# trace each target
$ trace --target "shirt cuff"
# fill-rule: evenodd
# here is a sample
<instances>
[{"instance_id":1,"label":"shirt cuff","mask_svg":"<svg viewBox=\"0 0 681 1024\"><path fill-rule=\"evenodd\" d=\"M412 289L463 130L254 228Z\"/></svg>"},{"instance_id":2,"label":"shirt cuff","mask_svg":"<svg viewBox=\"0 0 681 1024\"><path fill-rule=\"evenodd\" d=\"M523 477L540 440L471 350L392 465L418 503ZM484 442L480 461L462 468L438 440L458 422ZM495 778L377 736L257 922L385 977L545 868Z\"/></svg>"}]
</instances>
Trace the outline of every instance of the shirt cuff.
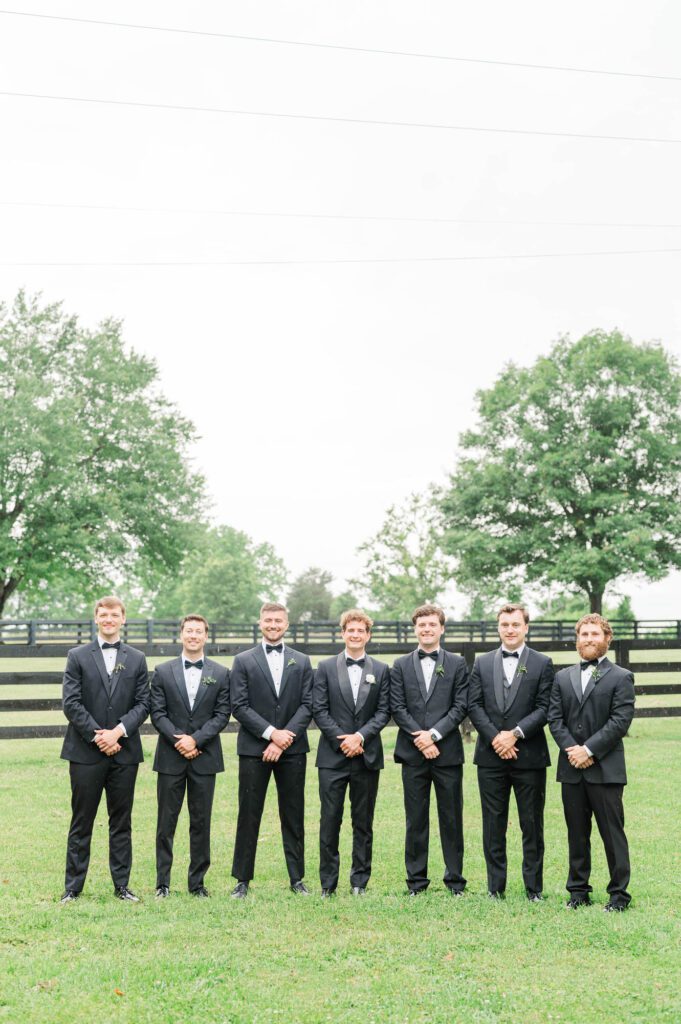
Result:
<instances>
[{"instance_id":1,"label":"shirt cuff","mask_svg":"<svg viewBox=\"0 0 681 1024\"><path fill-rule=\"evenodd\" d=\"M525 739L525 737L524 733L521 728L517 725L515 728L519 734L519 738Z\"/></svg>"},{"instance_id":2,"label":"shirt cuff","mask_svg":"<svg viewBox=\"0 0 681 1024\"><path fill-rule=\"evenodd\" d=\"M441 734L438 730L432 729L430 731L433 736L435 737L436 741L442 741L442 736Z\"/></svg>"},{"instance_id":3,"label":"shirt cuff","mask_svg":"<svg viewBox=\"0 0 681 1024\"><path fill-rule=\"evenodd\" d=\"M592 751L585 745L584 748L589 757L593 757L594 756Z\"/></svg>"},{"instance_id":4,"label":"shirt cuff","mask_svg":"<svg viewBox=\"0 0 681 1024\"><path fill-rule=\"evenodd\" d=\"M264 731L261 737L269 742L271 738L274 728L273 726L268 726Z\"/></svg>"},{"instance_id":5,"label":"shirt cuff","mask_svg":"<svg viewBox=\"0 0 681 1024\"><path fill-rule=\"evenodd\" d=\"M364 746L365 739L363 733L357 729L356 734L359 736L361 740L362 746Z\"/></svg>"},{"instance_id":6,"label":"shirt cuff","mask_svg":"<svg viewBox=\"0 0 681 1024\"><path fill-rule=\"evenodd\" d=\"M121 722L119 722L118 725L122 730L122 737L127 738L128 738L127 729L126 731L125 725Z\"/></svg>"}]
</instances>

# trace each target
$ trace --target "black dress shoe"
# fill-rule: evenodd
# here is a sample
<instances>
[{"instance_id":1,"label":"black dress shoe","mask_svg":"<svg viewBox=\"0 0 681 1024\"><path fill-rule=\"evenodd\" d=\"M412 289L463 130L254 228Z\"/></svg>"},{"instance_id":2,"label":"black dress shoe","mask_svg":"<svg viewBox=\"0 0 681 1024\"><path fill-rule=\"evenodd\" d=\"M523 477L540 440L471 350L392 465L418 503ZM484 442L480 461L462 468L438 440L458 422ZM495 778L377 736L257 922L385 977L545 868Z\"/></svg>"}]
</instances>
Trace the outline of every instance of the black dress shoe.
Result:
<instances>
[{"instance_id":1,"label":"black dress shoe","mask_svg":"<svg viewBox=\"0 0 681 1024\"><path fill-rule=\"evenodd\" d=\"M202 885L193 890L190 890L190 894L195 897L200 898L211 898L208 890Z\"/></svg>"},{"instance_id":2,"label":"black dress shoe","mask_svg":"<svg viewBox=\"0 0 681 1024\"><path fill-rule=\"evenodd\" d=\"M544 899L542 892L527 892L527 898L529 902L536 903L541 903Z\"/></svg>"},{"instance_id":3,"label":"black dress shoe","mask_svg":"<svg viewBox=\"0 0 681 1024\"><path fill-rule=\"evenodd\" d=\"M76 892L72 890L66 890L60 900L60 904L66 904L76 900L80 897L80 892Z\"/></svg>"},{"instance_id":4,"label":"black dress shoe","mask_svg":"<svg viewBox=\"0 0 681 1024\"><path fill-rule=\"evenodd\" d=\"M231 898L238 899L243 899L247 897L249 887L248 882L243 881L239 881L230 894Z\"/></svg>"},{"instance_id":5,"label":"black dress shoe","mask_svg":"<svg viewBox=\"0 0 681 1024\"><path fill-rule=\"evenodd\" d=\"M161 885L156 888L155 893L156 898L166 898L170 895L170 891L168 886L164 885Z\"/></svg>"},{"instance_id":6,"label":"black dress shoe","mask_svg":"<svg viewBox=\"0 0 681 1024\"><path fill-rule=\"evenodd\" d=\"M409 890L407 894L407 898L418 897L423 895L426 893L426 889L422 889L418 890Z\"/></svg>"},{"instance_id":7,"label":"black dress shoe","mask_svg":"<svg viewBox=\"0 0 681 1024\"><path fill-rule=\"evenodd\" d=\"M140 902L140 899L125 886L117 886L115 889L115 897L121 900L132 902Z\"/></svg>"},{"instance_id":8,"label":"black dress shoe","mask_svg":"<svg viewBox=\"0 0 681 1024\"><path fill-rule=\"evenodd\" d=\"M505 900L505 893L500 891L488 891L487 895L489 899L501 901Z\"/></svg>"},{"instance_id":9,"label":"black dress shoe","mask_svg":"<svg viewBox=\"0 0 681 1024\"><path fill-rule=\"evenodd\" d=\"M329 899L335 895L335 889L325 888L321 888L321 899Z\"/></svg>"},{"instance_id":10,"label":"black dress shoe","mask_svg":"<svg viewBox=\"0 0 681 1024\"><path fill-rule=\"evenodd\" d=\"M366 886L352 886L351 892L353 896L361 897L366 894Z\"/></svg>"},{"instance_id":11,"label":"black dress shoe","mask_svg":"<svg viewBox=\"0 0 681 1024\"><path fill-rule=\"evenodd\" d=\"M304 882L301 880L290 883L290 888L292 892L298 895L309 896L310 893Z\"/></svg>"},{"instance_id":12,"label":"black dress shoe","mask_svg":"<svg viewBox=\"0 0 681 1024\"><path fill-rule=\"evenodd\" d=\"M569 899L566 903L566 908L575 910L581 907L587 906L591 906L591 901L588 897L582 898L573 898L575 897Z\"/></svg>"},{"instance_id":13,"label":"black dress shoe","mask_svg":"<svg viewBox=\"0 0 681 1024\"><path fill-rule=\"evenodd\" d=\"M625 912L628 908L626 904L608 902L603 908L604 912Z\"/></svg>"},{"instance_id":14,"label":"black dress shoe","mask_svg":"<svg viewBox=\"0 0 681 1024\"><path fill-rule=\"evenodd\" d=\"M446 886L447 890L451 895L456 897L460 897L464 896L465 890L456 888L452 886Z\"/></svg>"}]
</instances>

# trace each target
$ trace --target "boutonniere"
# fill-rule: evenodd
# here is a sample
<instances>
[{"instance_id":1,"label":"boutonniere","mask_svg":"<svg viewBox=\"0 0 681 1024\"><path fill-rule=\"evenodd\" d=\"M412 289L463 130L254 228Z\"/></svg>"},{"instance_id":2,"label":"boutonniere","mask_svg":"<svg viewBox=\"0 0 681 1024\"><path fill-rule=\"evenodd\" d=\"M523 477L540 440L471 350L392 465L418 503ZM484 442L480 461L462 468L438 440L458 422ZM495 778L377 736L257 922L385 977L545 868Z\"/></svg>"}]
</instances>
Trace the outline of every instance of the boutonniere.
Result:
<instances>
[{"instance_id":1,"label":"boutonniere","mask_svg":"<svg viewBox=\"0 0 681 1024\"><path fill-rule=\"evenodd\" d=\"M369 685L372 685L376 683L376 679L374 675L370 673L366 675L365 680Z\"/></svg>"},{"instance_id":2,"label":"boutonniere","mask_svg":"<svg viewBox=\"0 0 681 1024\"><path fill-rule=\"evenodd\" d=\"M294 658L290 658L287 663L287 667L295 666L296 662Z\"/></svg>"},{"instance_id":3,"label":"boutonniere","mask_svg":"<svg viewBox=\"0 0 681 1024\"><path fill-rule=\"evenodd\" d=\"M206 677L202 677L201 682L205 684L206 685L212 685L216 683L216 679L214 677L210 676L204 676Z\"/></svg>"},{"instance_id":4,"label":"boutonniere","mask_svg":"<svg viewBox=\"0 0 681 1024\"><path fill-rule=\"evenodd\" d=\"M590 677L590 680L594 682L594 684L601 678L601 674L598 669L599 668L594 668L592 673Z\"/></svg>"},{"instance_id":5,"label":"boutonniere","mask_svg":"<svg viewBox=\"0 0 681 1024\"><path fill-rule=\"evenodd\" d=\"M115 666L113 672L115 674L122 672L125 668L125 662L118 662Z\"/></svg>"},{"instance_id":6,"label":"boutonniere","mask_svg":"<svg viewBox=\"0 0 681 1024\"><path fill-rule=\"evenodd\" d=\"M435 670L435 674L438 676L444 676L445 672L444 664L443 666L442 664L437 666Z\"/></svg>"},{"instance_id":7,"label":"boutonniere","mask_svg":"<svg viewBox=\"0 0 681 1024\"><path fill-rule=\"evenodd\" d=\"M525 674L527 673L527 669L525 664L519 664L517 670L519 674Z\"/></svg>"}]
</instances>

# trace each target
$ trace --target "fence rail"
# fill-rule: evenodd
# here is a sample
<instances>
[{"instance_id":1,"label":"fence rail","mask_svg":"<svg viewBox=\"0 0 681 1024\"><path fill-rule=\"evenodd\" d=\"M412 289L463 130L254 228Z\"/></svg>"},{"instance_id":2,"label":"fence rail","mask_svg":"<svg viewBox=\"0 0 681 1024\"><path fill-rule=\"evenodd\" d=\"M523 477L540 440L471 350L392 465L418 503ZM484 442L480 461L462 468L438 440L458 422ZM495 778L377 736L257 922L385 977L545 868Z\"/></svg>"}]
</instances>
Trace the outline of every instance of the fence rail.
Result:
<instances>
[{"instance_id":1,"label":"fence rail","mask_svg":"<svg viewBox=\"0 0 681 1024\"><path fill-rule=\"evenodd\" d=\"M78 645L95 639L98 631L94 620L68 620L27 619L23 620L0 620L0 644L36 646L46 644ZM130 619L122 628L123 640L135 645L174 644L179 641L179 619ZM668 620L610 620L616 636L622 639L681 639L681 619ZM311 621L290 624L288 634L293 645L324 643L339 643L341 639L340 627L336 621ZM497 641L497 620L465 621L447 620L446 636L449 641ZM255 644L259 639L258 623L218 623L209 626L210 643ZM530 624L529 640L574 640L574 622L570 620L537 620ZM372 632L375 640L408 644L413 638L413 625L407 620L375 621Z\"/></svg>"},{"instance_id":2,"label":"fence rail","mask_svg":"<svg viewBox=\"0 0 681 1024\"><path fill-rule=\"evenodd\" d=\"M637 675L681 673L681 661L638 661L636 656L651 650L664 651L681 650L681 642L673 639L618 639L613 642L611 653L618 664L630 668ZM57 671L0 671L0 687L61 686L62 674ZM61 699L56 695L49 697L0 699L0 715L4 712L53 712L62 710ZM55 738L64 736L66 724L0 726L0 739ZM65 657L65 645L52 644L32 646L24 645L0 647L0 657L28 656L42 658L47 655ZM446 643L447 648L463 655L471 667L477 654L494 649L499 642L465 640L458 643ZM681 695L681 683L657 683L652 679L634 687L637 696ZM370 652L376 654L401 654L413 649L413 641L397 643L382 639L371 643ZM332 643L327 639L323 642L297 643L298 649L312 655L332 655L342 649L339 643ZM681 716L681 706L672 707L638 707L635 713L637 718L664 718ZM574 640L534 641L533 648L549 653L574 652ZM210 644L206 650L209 655L233 655L251 645L247 642ZM170 657L179 653L180 644L137 644L149 654ZM155 731L149 722L140 728L143 735L155 735ZM226 732L236 732L239 726L233 722L227 726Z\"/></svg>"}]
</instances>

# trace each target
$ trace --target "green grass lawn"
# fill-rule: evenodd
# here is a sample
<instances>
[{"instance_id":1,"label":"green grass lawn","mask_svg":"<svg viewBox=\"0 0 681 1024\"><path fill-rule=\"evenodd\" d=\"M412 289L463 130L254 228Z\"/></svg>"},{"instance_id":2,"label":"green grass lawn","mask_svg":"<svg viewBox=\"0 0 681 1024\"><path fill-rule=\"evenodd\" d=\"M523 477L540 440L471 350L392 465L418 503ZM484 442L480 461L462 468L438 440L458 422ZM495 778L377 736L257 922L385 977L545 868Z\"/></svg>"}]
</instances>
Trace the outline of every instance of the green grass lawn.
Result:
<instances>
[{"instance_id":1,"label":"green grass lawn","mask_svg":"<svg viewBox=\"0 0 681 1024\"><path fill-rule=\"evenodd\" d=\"M519 834L514 812L510 824L510 884L504 904L487 900L475 770L469 762L465 770L466 897L454 901L441 884L443 866L434 822L431 851L431 890L415 902L404 897L403 820L400 769L390 760L395 730L385 731L388 762L382 776L375 822L374 872L366 899L349 896L349 820L343 829L341 885L334 901L320 901L317 873L318 801L313 758L309 759L307 813L307 880L315 895L307 900L288 893L274 794L268 795L253 886L247 902L230 901L230 866L236 816L235 736L223 737L228 769L218 780L213 827L213 865L206 880L214 899L198 902L184 892L188 859L186 812L179 819L172 898L159 904L154 901L155 781L150 765L155 739L144 739L147 759L139 774L134 815L134 861L131 886L144 901L136 906L114 901L107 866L107 828L102 808L96 824L91 867L83 897L75 904L59 907L69 815L68 766L59 759L60 740L0 741L0 817L4 836L0 853L1 946L0 1021L75 1024L112 1020L164 1024L279 1021L308 1022L504 1022L598 1024L681 1020L679 941L681 778L678 756L681 720L635 721L626 744L630 779L624 799L633 866L631 911L622 915L604 915L606 871L600 840L594 841L594 906L575 913L564 909L567 852L559 789L551 771L546 814L545 903L528 905L520 877Z\"/></svg>"}]
</instances>

